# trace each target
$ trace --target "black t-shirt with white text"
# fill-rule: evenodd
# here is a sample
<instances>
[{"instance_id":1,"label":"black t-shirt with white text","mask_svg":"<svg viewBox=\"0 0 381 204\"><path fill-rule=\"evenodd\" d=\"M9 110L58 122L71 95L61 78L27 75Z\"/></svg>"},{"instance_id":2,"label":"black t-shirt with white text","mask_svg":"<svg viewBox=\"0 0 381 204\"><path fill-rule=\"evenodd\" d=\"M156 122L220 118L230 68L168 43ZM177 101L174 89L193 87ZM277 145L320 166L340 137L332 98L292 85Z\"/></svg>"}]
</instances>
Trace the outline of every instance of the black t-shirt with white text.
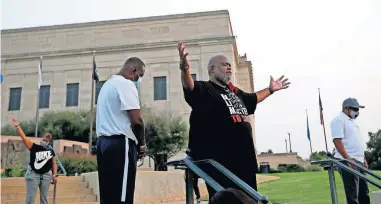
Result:
<instances>
[{"instance_id":1,"label":"black t-shirt with white text","mask_svg":"<svg viewBox=\"0 0 381 204\"><path fill-rule=\"evenodd\" d=\"M236 167L244 165L251 164L248 168L256 168L257 164L252 133L252 128L248 116L254 113L257 103L257 95L254 93L246 93L239 89L235 94L227 88L218 85L211 81L194 81L194 90L190 91L184 90L185 101L192 107L190 118L189 142L188 147L190 148L192 157L196 160L205 159L213 159L219 162L225 166Z\"/></svg>"},{"instance_id":2,"label":"black t-shirt with white text","mask_svg":"<svg viewBox=\"0 0 381 204\"><path fill-rule=\"evenodd\" d=\"M54 151L50 149L47 149L40 145L33 143L32 147L30 150L30 160L29 165L35 173L42 174L49 172L52 168L52 159L55 155Z\"/></svg>"}]
</instances>

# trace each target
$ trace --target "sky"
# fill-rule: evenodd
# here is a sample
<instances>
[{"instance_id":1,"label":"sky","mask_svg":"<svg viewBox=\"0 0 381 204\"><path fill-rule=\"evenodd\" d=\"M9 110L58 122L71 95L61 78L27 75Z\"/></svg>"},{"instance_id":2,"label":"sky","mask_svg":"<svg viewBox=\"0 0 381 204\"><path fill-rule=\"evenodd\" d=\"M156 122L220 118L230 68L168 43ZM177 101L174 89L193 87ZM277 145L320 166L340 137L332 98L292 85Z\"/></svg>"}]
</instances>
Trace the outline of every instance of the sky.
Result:
<instances>
[{"instance_id":1,"label":"sky","mask_svg":"<svg viewBox=\"0 0 381 204\"><path fill-rule=\"evenodd\" d=\"M259 152L271 149L276 153L286 152L285 141L290 133L292 150L305 159L310 155L310 148L307 134L306 109L308 113L313 151L325 150L324 134L319 115L318 88L320 89L322 99L326 133L329 152L333 147L330 130L330 121L340 112L343 100L349 97L357 98L360 104L366 105L357 120L364 142L368 141L368 132L381 129L381 14L381 0L322 0L318 1L306 0L268 0L264 1L252 0L195 0L191 1L161 0L141 0L137 1L127 0L54 0L1 0L1 28L5 29L84 22L152 16L227 9L230 14L234 34L237 36L239 54L247 54L248 59L252 61L254 72L254 85L256 91L266 88L269 84L271 74L275 79L284 74L292 83L288 89L277 92L258 105L255 115L256 119L255 126L257 141L257 148Z\"/></svg>"}]
</instances>

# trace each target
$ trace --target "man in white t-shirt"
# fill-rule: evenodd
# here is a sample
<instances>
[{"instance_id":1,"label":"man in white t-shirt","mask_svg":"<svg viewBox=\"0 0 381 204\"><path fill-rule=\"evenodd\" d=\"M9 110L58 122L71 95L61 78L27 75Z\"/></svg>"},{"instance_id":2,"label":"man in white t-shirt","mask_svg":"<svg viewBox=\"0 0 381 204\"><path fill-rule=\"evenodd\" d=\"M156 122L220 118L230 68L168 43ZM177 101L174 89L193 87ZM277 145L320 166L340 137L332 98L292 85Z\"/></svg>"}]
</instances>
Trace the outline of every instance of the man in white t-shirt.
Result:
<instances>
[{"instance_id":1,"label":"man in white t-shirt","mask_svg":"<svg viewBox=\"0 0 381 204\"><path fill-rule=\"evenodd\" d=\"M335 152L334 157L340 159L347 159L362 165L368 169L368 165L365 159L364 152L364 148L363 143L358 125L356 124L355 120L359 115L359 108L365 108L365 106L361 106L355 98L349 98L344 101L342 107L342 112L332 120L331 124L331 128L333 140L337 151ZM346 199L348 204L370 204L369 191L367 183L363 180L358 177L351 174L343 170L339 170L342 178L346 195ZM354 166L348 165L352 168L357 169ZM363 174L365 172L359 171Z\"/></svg>"},{"instance_id":2,"label":"man in white t-shirt","mask_svg":"<svg viewBox=\"0 0 381 204\"><path fill-rule=\"evenodd\" d=\"M100 204L112 204L123 203L132 204L134 196L137 162L138 157L142 157L146 149L144 135L144 126L140 111L139 97L137 89L145 72L145 65L138 57L132 57L127 60L121 69L118 74L114 75L104 83L99 94L97 104L96 118L97 150L98 174L99 180Z\"/></svg>"}]
</instances>

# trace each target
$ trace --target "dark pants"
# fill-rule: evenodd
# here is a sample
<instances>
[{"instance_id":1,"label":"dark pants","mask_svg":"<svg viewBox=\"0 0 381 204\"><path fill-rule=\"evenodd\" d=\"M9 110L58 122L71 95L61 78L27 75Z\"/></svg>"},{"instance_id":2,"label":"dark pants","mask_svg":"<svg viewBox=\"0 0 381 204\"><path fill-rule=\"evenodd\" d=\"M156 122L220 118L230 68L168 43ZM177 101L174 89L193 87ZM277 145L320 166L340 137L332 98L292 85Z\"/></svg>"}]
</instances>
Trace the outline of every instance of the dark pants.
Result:
<instances>
[{"instance_id":1,"label":"dark pants","mask_svg":"<svg viewBox=\"0 0 381 204\"><path fill-rule=\"evenodd\" d=\"M368 187L367 182L357 176L355 176L343 170L339 170L342 180L343 180L344 188L346 196L347 204L370 204L369 190ZM357 162L362 165L364 165L360 162ZM363 174L365 173L361 171L359 171Z\"/></svg>"},{"instance_id":2,"label":"dark pants","mask_svg":"<svg viewBox=\"0 0 381 204\"><path fill-rule=\"evenodd\" d=\"M113 136L102 136L98 138L97 145L97 152L98 174L99 180L100 202L102 204L118 204L120 203L133 204L134 200L134 196L136 173L138 153L136 143L132 140L127 138L123 135L117 135Z\"/></svg>"},{"instance_id":3,"label":"dark pants","mask_svg":"<svg viewBox=\"0 0 381 204\"><path fill-rule=\"evenodd\" d=\"M195 175L194 174L193 181L193 188L196 195L197 200L199 197L200 199L200 193L198 185L198 177Z\"/></svg>"},{"instance_id":4,"label":"dark pants","mask_svg":"<svg viewBox=\"0 0 381 204\"><path fill-rule=\"evenodd\" d=\"M257 166L256 159L252 159L248 160L245 160L248 162L241 163L231 162L233 163L228 163L218 162L225 167L244 182L254 189L256 191L257 191L257 187L256 174L257 170L256 168ZM214 168L210 166L209 166L202 168L207 174L223 187L226 189L231 188L235 189L242 190L241 188L221 173L220 173ZM212 187L207 184L206 184L209 196L209 200L211 199L216 192ZM244 165L241 164L246 164Z\"/></svg>"}]
</instances>

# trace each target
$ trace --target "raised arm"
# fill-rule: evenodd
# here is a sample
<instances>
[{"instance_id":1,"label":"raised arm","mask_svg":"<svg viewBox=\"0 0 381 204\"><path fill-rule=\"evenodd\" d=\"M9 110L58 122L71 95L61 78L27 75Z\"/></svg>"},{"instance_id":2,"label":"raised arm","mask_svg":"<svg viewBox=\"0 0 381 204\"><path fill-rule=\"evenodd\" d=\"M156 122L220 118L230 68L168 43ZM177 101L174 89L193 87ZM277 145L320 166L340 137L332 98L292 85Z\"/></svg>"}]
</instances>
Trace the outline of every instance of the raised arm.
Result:
<instances>
[{"instance_id":1,"label":"raised arm","mask_svg":"<svg viewBox=\"0 0 381 204\"><path fill-rule=\"evenodd\" d=\"M17 128L17 132L19 136L20 136L24 143L27 148L30 149L32 148L33 142L25 136L25 134L20 126L18 121L16 119L12 119L12 124Z\"/></svg>"},{"instance_id":2,"label":"raised arm","mask_svg":"<svg viewBox=\"0 0 381 204\"><path fill-rule=\"evenodd\" d=\"M190 69L190 65L189 61L187 57L189 53L186 53L185 51L185 47L183 43L183 42L180 41L178 45L178 49L180 58L180 62L181 78L182 85L184 89L188 91L192 91L194 87L194 82L189 69Z\"/></svg>"},{"instance_id":3,"label":"raised arm","mask_svg":"<svg viewBox=\"0 0 381 204\"><path fill-rule=\"evenodd\" d=\"M271 76L270 80L270 84L269 87L257 92L256 91L257 99L257 103L263 102L262 101L275 92L280 90L288 88L290 84L290 82L286 82L289 80L287 78L283 80L284 76L281 76L278 80L274 81L273 77Z\"/></svg>"}]
</instances>

